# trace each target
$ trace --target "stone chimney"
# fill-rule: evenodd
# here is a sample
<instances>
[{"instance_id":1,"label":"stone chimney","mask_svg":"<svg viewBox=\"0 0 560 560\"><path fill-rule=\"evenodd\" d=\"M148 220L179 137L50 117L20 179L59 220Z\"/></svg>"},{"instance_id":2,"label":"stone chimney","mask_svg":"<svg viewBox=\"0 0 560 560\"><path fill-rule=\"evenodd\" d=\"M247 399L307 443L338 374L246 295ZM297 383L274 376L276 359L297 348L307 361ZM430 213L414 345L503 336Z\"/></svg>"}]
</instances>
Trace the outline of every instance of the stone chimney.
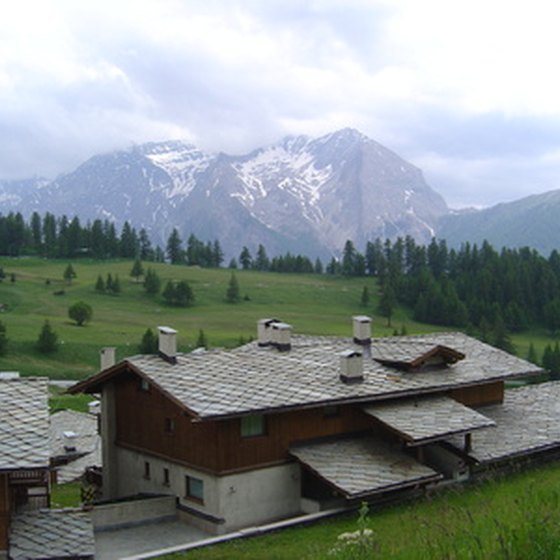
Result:
<instances>
[{"instance_id":1,"label":"stone chimney","mask_svg":"<svg viewBox=\"0 0 560 560\"><path fill-rule=\"evenodd\" d=\"M279 322L276 322L271 324L271 345L275 347L280 351L289 351L291 348L291 338L292 326L288 324Z\"/></svg>"},{"instance_id":2,"label":"stone chimney","mask_svg":"<svg viewBox=\"0 0 560 560\"><path fill-rule=\"evenodd\" d=\"M363 357L362 353L353 350L350 350L340 353L340 380L348 384L355 383L363 382Z\"/></svg>"},{"instance_id":3,"label":"stone chimney","mask_svg":"<svg viewBox=\"0 0 560 560\"><path fill-rule=\"evenodd\" d=\"M111 367L116 363L116 347L105 347L100 350L100 366L102 371Z\"/></svg>"},{"instance_id":4,"label":"stone chimney","mask_svg":"<svg viewBox=\"0 0 560 560\"><path fill-rule=\"evenodd\" d=\"M280 321L276 319L272 318L266 318L258 321L257 325L258 337L258 346L263 347L269 346L271 344L272 332L272 328L271 328L274 323L279 323Z\"/></svg>"},{"instance_id":5,"label":"stone chimney","mask_svg":"<svg viewBox=\"0 0 560 560\"><path fill-rule=\"evenodd\" d=\"M158 326L159 336L159 356L170 364L175 364L177 361L177 346L176 339L177 331L169 327L163 326Z\"/></svg>"},{"instance_id":6,"label":"stone chimney","mask_svg":"<svg viewBox=\"0 0 560 560\"><path fill-rule=\"evenodd\" d=\"M364 346L371 345L371 318L367 316L353 316L353 341L357 344Z\"/></svg>"}]
</instances>

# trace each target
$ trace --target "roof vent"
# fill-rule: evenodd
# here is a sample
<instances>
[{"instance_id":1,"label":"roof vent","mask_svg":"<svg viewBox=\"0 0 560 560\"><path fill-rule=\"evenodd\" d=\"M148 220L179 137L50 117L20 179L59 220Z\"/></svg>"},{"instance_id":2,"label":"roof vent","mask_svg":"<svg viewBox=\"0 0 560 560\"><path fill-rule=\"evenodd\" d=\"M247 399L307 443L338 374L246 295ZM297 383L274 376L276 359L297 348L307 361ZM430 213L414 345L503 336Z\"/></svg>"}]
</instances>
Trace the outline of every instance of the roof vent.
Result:
<instances>
[{"instance_id":1,"label":"roof vent","mask_svg":"<svg viewBox=\"0 0 560 560\"><path fill-rule=\"evenodd\" d=\"M276 322L271 324L271 340L270 344L275 347L281 352L285 351L289 351L291 348L291 338L292 326L288 324L279 322Z\"/></svg>"},{"instance_id":2,"label":"roof vent","mask_svg":"<svg viewBox=\"0 0 560 560\"><path fill-rule=\"evenodd\" d=\"M169 327L163 326L158 326L159 336L159 356L170 364L177 364L177 348L176 339L177 331Z\"/></svg>"},{"instance_id":3,"label":"roof vent","mask_svg":"<svg viewBox=\"0 0 560 560\"><path fill-rule=\"evenodd\" d=\"M258 321L257 325L258 333L258 346L263 347L269 346L271 344L272 332L272 324L281 322L279 320L272 318L266 318Z\"/></svg>"},{"instance_id":4,"label":"roof vent","mask_svg":"<svg viewBox=\"0 0 560 560\"><path fill-rule=\"evenodd\" d=\"M116 347L105 347L100 350L100 366L102 371L111 367L116 363Z\"/></svg>"},{"instance_id":5,"label":"roof vent","mask_svg":"<svg viewBox=\"0 0 560 560\"><path fill-rule=\"evenodd\" d=\"M350 350L340 353L340 380L348 384L362 382L364 378L363 375L363 357L362 353L353 350Z\"/></svg>"},{"instance_id":6,"label":"roof vent","mask_svg":"<svg viewBox=\"0 0 560 560\"><path fill-rule=\"evenodd\" d=\"M353 340L355 343L363 346L371 344L371 323L372 321L370 317L361 315L359 316L353 316Z\"/></svg>"},{"instance_id":7,"label":"roof vent","mask_svg":"<svg viewBox=\"0 0 560 560\"><path fill-rule=\"evenodd\" d=\"M20 375L20 373L16 371L0 371L0 380L10 380L19 379Z\"/></svg>"}]
</instances>

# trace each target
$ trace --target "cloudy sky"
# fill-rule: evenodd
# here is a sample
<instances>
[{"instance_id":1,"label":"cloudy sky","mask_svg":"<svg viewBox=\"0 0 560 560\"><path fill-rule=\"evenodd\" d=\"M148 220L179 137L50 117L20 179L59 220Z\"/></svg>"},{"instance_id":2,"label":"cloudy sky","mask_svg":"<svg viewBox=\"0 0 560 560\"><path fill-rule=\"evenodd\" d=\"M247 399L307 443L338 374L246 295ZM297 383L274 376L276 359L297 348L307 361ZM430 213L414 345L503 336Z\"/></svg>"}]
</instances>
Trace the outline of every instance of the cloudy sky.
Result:
<instances>
[{"instance_id":1,"label":"cloudy sky","mask_svg":"<svg viewBox=\"0 0 560 560\"><path fill-rule=\"evenodd\" d=\"M350 125L385 145L423 169L429 183L454 207L489 205L560 187L560 32L560 4L548 0L157 0L21 0L3 3L0 23L0 180L40 175L50 177L71 170L91 155L151 140L184 138L207 150L242 153L290 134L320 135Z\"/></svg>"}]
</instances>

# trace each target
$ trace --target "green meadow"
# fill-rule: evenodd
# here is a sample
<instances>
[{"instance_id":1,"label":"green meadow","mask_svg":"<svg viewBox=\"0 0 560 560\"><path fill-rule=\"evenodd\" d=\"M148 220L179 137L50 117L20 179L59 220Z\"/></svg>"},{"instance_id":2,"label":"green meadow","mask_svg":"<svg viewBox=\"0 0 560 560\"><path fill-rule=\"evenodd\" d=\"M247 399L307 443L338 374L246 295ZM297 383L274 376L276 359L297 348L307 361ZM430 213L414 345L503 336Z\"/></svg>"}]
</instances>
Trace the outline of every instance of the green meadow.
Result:
<instances>
[{"instance_id":1,"label":"green meadow","mask_svg":"<svg viewBox=\"0 0 560 560\"><path fill-rule=\"evenodd\" d=\"M236 541L164 557L170 560L188 559L207 560L291 560L295 558L303 560L331 559L338 560L433 560L558 560L560 556L560 470L556 464L481 483L462 486L427 497L422 500L371 511L360 521L357 513L310 526L294 528L254 538ZM362 538L343 541L337 538L340 534L362 530Z\"/></svg>"},{"instance_id":2,"label":"green meadow","mask_svg":"<svg viewBox=\"0 0 560 560\"><path fill-rule=\"evenodd\" d=\"M80 379L97 371L99 362L99 349L105 346L116 346L118 359L137 353L140 340L146 329L166 325L178 329L178 350L187 351L194 347L201 328L211 347L232 347L255 336L257 319L268 317L276 317L293 325L295 333L335 335L351 335L351 315L368 314L374 318L373 327L375 336L387 336L405 326L408 335L442 329L412 321L408 310L399 307L395 312L391 328L376 312L378 295L375 280L370 278L347 278L325 275L284 274L239 270L235 271L240 288L241 302L234 304L225 302L225 295L232 272L228 269L208 269L158 263L144 263L145 269L152 267L161 279L163 287L168 280L187 280L191 286L196 297L194 305L184 308L167 305L161 295L149 296L141 284L130 277L132 261L117 260L111 261L76 260L71 262L77 276L70 284L62 278L69 261L56 261L33 258L0 258L6 277L0 284L0 307L4 306L0 319L5 324L9 341L7 355L0 357L0 369L18 371L23 375L45 375L55 379ZM60 341L59 349L51 354L42 354L36 348L37 338L45 320L49 320ZM539 355L550 338L544 331L527 331L514 339L520 356L525 356L530 342L534 343ZM68 316L68 307L81 299L93 308L93 321L79 328ZM122 292L118 295L99 294L94 287L99 274L104 278L118 275ZM368 286L370 301L367 307L360 305L363 286Z\"/></svg>"}]
</instances>

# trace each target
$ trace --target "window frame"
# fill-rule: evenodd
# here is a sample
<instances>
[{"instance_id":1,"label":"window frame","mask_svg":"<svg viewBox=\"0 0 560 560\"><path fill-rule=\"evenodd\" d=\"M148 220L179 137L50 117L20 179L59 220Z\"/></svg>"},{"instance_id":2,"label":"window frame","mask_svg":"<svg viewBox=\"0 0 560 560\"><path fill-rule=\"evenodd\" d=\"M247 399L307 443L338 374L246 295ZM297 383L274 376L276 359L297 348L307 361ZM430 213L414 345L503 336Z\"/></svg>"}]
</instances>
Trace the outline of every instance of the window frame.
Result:
<instances>
[{"instance_id":1,"label":"window frame","mask_svg":"<svg viewBox=\"0 0 560 560\"><path fill-rule=\"evenodd\" d=\"M243 439L259 437L267 435L266 419L264 414L255 414L241 417L240 422L240 434Z\"/></svg>"},{"instance_id":2,"label":"window frame","mask_svg":"<svg viewBox=\"0 0 560 560\"><path fill-rule=\"evenodd\" d=\"M185 475L185 498L198 503L204 504L204 480L200 478L190 475Z\"/></svg>"}]
</instances>

